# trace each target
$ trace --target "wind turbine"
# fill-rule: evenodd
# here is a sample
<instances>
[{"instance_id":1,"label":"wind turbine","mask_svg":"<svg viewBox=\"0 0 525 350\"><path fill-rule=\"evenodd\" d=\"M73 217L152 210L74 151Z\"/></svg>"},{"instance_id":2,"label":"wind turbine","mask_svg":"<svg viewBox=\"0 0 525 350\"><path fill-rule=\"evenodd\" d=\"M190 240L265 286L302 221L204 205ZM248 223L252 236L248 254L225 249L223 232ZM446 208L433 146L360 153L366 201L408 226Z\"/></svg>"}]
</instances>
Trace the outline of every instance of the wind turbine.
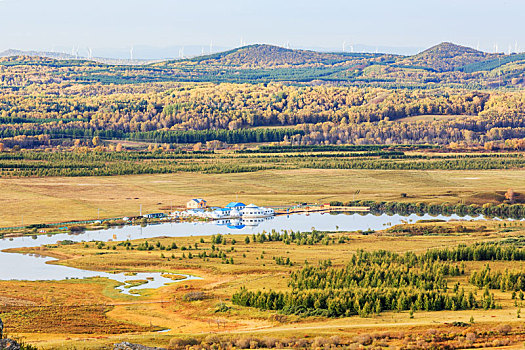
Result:
<instances>
[{"instance_id":1,"label":"wind turbine","mask_svg":"<svg viewBox=\"0 0 525 350\"><path fill-rule=\"evenodd\" d=\"M130 51L130 61L133 61L134 57L133 55L134 53L134 48L135 47L131 46Z\"/></svg>"},{"instance_id":2,"label":"wind turbine","mask_svg":"<svg viewBox=\"0 0 525 350\"><path fill-rule=\"evenodd\" d=\"M515 53L518 53L518 43L519 42L515 41Z\"/></svg>"},{"instance_id":3,"label":"wind turbine","mask_svg":"<svg viewBox=\"0 0 525 350\"><path fill-rule=\"evenodd\" d=\"M78 48L73 45L71 53L72 56L74 56L74 59L78 59L79 48Z\"/></svg>"},{"instance_id":4,"label":"wind turbine","mask_svg":"<svg viewBox=\"0 0 525 350\"><path fill-rule=\"evenodd\" d=\"M93 59L92 49L90 48L88 48L88 59L91 60Z\"/></svg>"},{"instance_id":5,"label":"wind turbine","mask_svg":"<svg viewBox=\"0 0 525 350\"><path fill-rule=\"evenodd\" d=\"M347 42L343 41L342 46L342 52L345 52L345 49L346 43Z\"/></svg>"},{"instance_id":6,"label":"wind turbine","mask_svg":"<svg viewBox=\"0 0 525 350\"><path fill-rule=\"evenodd\" d=\"M210 54L214 53L213 52L213 40L211 40L210 43Z\"/></svg>"}]
</instances>

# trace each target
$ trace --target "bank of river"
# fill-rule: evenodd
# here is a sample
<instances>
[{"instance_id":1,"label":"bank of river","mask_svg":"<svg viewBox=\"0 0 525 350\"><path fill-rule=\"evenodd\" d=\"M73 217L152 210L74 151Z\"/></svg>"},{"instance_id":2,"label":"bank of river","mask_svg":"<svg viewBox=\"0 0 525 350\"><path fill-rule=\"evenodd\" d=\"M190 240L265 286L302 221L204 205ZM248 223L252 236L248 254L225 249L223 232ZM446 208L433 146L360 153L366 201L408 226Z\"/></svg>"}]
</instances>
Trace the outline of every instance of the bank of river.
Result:
<instances>
[{"instance_id":1,"label":"bank of river","mask_svg":"<svg viewBox=\"0 0 525 350\"><path fill-rule=\"evenodd\" d=\"M76 242L99 241L119 241L150 238L164 236L171 237L200 236L218 234L250 234L275 230L310 231L314 229L322 231L337 231L380 230L394 225L431 219L452 220L481 220L485 218L460 217L456 215L448 216L439 215L435 216L427 215L419 216L414 214L406 216L381 214L381 215L349 213L341 214L311 213L313 214L295 214L264 219L254 220L249 222L235 221L197 222L167 223L144 226L131 226L115 227L103 230L86 231L76 234L63 234L28 236L0 239L0 249L35 247L48 244L54 244L66 240ZM179 282L199 278L191 275L180 275L185 278L175 281L162 275L162 273L138 272L132 275L121 273L116 274L103 272L85 270L49 263L56 259L48 257L2 252L0 254L0 280L61 280L75 278L105 277L122 283L118 288L122 293L131 294L141 289L157 288L170 283ZM148 282L135 286L130 286L132 281L144 280Z\"/></svg>"}]
</instances>

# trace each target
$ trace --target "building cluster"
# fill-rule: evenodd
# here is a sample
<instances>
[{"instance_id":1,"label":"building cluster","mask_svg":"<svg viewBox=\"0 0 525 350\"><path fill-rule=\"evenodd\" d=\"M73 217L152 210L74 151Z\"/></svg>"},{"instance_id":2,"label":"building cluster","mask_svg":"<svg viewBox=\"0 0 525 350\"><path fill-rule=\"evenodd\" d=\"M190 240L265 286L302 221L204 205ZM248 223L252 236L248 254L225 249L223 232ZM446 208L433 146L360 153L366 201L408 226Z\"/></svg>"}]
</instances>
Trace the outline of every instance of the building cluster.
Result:
<instances>
[{"instance_id":1,"label":"building cluster","mask_svg":"<svg viewBox=\"0 0 525 350\"><path fill-rule=\"evenodd\" d=\"M253 204L245 205L244 203L236 202L231 202L223 208L215 207L208 208L205 200L201 198L191 199L187 204L187 210L182 212L172 213L182 216L190 216L206 218L215 220L228 219L234 219L261 218L270 217L275 215L273 208L260 207Z\"/></svg>"},{"instance_id":2,"label":"building cluster","mask_svg":"<svg viewBox=\"0 0 525 350\"><path fill-rule=\"evenodd\" d=\"M186 210L170 212L169 216L163 213L151 213L131 218L126 217L122 219L127 221L138 218L157 219L165 220L164 219L183 217L196 217L220 221L227 220L228 222L236 220L242 220L245 222L260 223L260 219L269 218L274 216L275 212L273 208L260 207L253 204L246 205L240 202L232 202L228 204L223 208L219 207L208 207L206 201L201 198L195 198L187 202L186 206Z\"/></svg>"}]
</instances>

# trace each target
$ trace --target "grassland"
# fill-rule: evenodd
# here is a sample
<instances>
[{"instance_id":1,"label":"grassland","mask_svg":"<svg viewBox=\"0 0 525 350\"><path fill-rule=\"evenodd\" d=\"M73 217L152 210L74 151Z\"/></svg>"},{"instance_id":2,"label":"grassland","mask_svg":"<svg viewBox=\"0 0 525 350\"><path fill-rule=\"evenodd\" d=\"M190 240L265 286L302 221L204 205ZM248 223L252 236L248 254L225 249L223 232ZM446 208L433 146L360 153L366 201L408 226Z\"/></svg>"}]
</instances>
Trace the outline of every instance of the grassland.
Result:
<instances>
[{"instance_id":1,"label":"grassland","mask_svg":"<svg viewBox=\"0 0 525 350\"><path fill-rule=\"evenodd\" d=\"M401 122L408 122L429 121L445 121L457 119L466 117L463 115L421 115L417 116L413 116L401 118L396 120L396 121Z\"/></svg>"},{"instance_id":2,"label":"grassland","mask_svg":"<svg viewBox=\"0 0 525 350\"><path fill-rule=\"evenodd\" d=\"M413 318L406 312L386 312L365 318L356 316L345 318L304 317L237 306L231 303L231 296L243 286L251 290L287 291L290 272L301 268L307 261L312 264L329 256L335 266L342 266L359 249L422 253L430 248L447 247L501 239L525 234L523 227L510 222L484 222L485 229L478 230L478 223L454 223L473 227L465 233L424 236L405 236L344 234L348 241L340 244L288 245L282 242L244 243L245 236L227 236L227 245L215 245L235 262L226 264L223 258L198 258L199 253L213 251L208 237L164 238L152 239L148 242L167 246L175 242L179 248L172 251L127 249L118 242L110 242L100 249L93 243L42 247L21 251L57 257L60 264L91 270L133 272L160 271L173 274L191 274L204 279L174 283L156 290L143 290L140 297L122 295L115 290L116 282L103 279L51 282L0 282L0 304L4 305L1 316L8 325L9 333L45 349L100 349L123 340L149 345L167 346L175 339L190 337L201 340L212 335L227 339L243 337L311 339L336 336L350 341L365 334L396 334L389 344L398 346L428 332L453 334L452 339L464 337L466 332L473 332L492 341L497 338L506 339L516 350L525 330L516 316L518 308L508 292L493 291L500 308L487 311L481 309L456 311L416 312ZM504 192L511 187L517 193L525 193L522 169L491 170L376 170L304 169L275 169L243 173L206 174L202 172L121 176L0 178L1 226L15 226L23 224L91 219L114 217L138 215L141 204L143 213L165 211L184 205L189 198L204 197L210 205L223 205L233 200L259 204L280 206L302 202L317 203L341 201L356 199L437 203L498 203L504 200ZM465 262L466 275L448 280L450 287L458 281L468 290L477 290L465 280L471 271L481 270L487 262ZM494 262L489 265L496 270L512 269L525 270L522 262ZM512 339L499 336L494 331L501 323L513 326ZM185 301L188 294L203 292L203 300ZM290 258L292 266L277 264L275 258ZM452 322L463 322L470 326L453 326ZM136 247L146 241L138 240L130 243Z\"/></svg>"},{"instance_id":3,"label":"grassland","mask_svg":"<svg viewBox=\"0 0 525 350\"><path fill-rule=\"evenodd\" d=\"M246 336L284 338L297 337L305 339L335 336L349 339L366 334L403 334L399 343L406 337L431 331L463 336L468 332L497 335L494 331L501 324L512 325L514 346L524 330L522 323L516 318L517 308L509 292L493 291L500 308L486 311L482 309L457 311L417 312L412 318L408 312L387 312L363 318L358 316L343 318L303 317L231 305L230 296L242 286L251 290L282 291L289 289L287 283L290 272L300 269L307 261L312 264L329 257L335 266L343 266L358 249L372 251L380 249L403 253L409 251L419 254L431 248L454 247L461 243L470 244L478 242L499 240L525 234L523 223L511 222L484 222L482 229L476 222L454 222L446 225L465 225L473 230L468 234L421 236L358 235L354 233L334 234L336 239L340 234L346 238L346 243L305 245L287 244L281 242L245 243L245 235L226 235L226 244L213 244L210 237L194 237L149 239L149 243L160 243L163 247L175 242L179 248L169 251L156 249L151 251L135 249L145 240L132 241L133 251L118 242L110 242L102 247L94 243L67 245L53 245L21 251L53 256L60 259L59 264L95 270L114 271L159 271L197 275L204 279L172 284L157 290L144 290L141 297L121 295L114 290L115 282L102 279L54 282L0 282L0 297L5 305L12 305L13 313L3 318L10 321L21 316L38 317L39 323L14 323L9 331L43 348L75 348L95 349L123 340L166 347L174 339L189 337L203 339L211 334L230 339ZM471 271L482 269L487 262L465 262L465 276L449 278L448 282L450 289L457 281L467 290L478 290L465 280ZM48 326L53 314L40 311L35 315L34 307L42 303L65 311L58 324ZM225 264L221 258L198 258L199 253L212 251L212 245L234 260L234 264ZM523 271L523 262L490 262L492 270L517 269ZM92 327L87 331L79 331L78 322L84 318L100 320L105 329ZM273 257L287 257L293 262L293 266L278 265ZM195 301L187 301L188 294L198 292L205 296ZM453 321L469 324L473 317L475 324L468 326L452 326ZM224 311L219 311L223 302L229 307ZM170 330L165 333L153 332L160 329Z\"/></svg>"},{"instance_id":4,"label":"grassland","mask_svg":"<svg viewBox=\"0 0 525 350\"><path fill-rule=\"evenodd\" d=\"M74 220L96 219L100 208L100 218L138 215L141 204L144 213L168 210L172 207L183 206L189 198L203 197L212 205L223 205L233 200L262 205L285 205L297 202L328 202L332 200L351 201L356 190L362 191L355 199L420 201L429 202L463 202L485 203L501 197L508 188L513 188L516 193L525 192L522 170L447 171L372 170L304 169L270 170L249 173L217 174L187 173L98 177L4 178L0 179L0 201L3 205L0 214L0 226L18 226L23 222L28 224ZM408 198L402 198L400 193L406 193Z\"/></svg>"}]
</instances>

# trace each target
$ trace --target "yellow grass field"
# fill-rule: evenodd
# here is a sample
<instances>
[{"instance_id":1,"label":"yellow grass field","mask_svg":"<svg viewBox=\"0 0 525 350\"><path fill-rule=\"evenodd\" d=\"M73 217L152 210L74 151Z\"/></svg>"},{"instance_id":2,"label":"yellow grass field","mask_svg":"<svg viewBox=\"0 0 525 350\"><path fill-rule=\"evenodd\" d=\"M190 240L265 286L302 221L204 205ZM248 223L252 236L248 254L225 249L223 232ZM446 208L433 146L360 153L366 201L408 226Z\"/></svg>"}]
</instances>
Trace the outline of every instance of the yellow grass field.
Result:
<instances>
[{"instance_id":1,"label":"yellow grass field","mask_svg":"<svg viewBox=\"0 0 525 350\"><path fill-rule=\"evenodd\" d=\"M517 309L510 297L510 292L493 291L501 308L487 311L482 309L458 311L416 312L412 319L407 312L383 312L378 316L337 318L287 316L276 318L277 313L232 305L229 297L242 286L252 290L286 290L289 273L304 266L306 260L311 264L329 257L336 266L343 266L358 249L370 251L381 249L402 253L408 251L421 253L430 248L453 247L461 243L470 244L483 241L492 241L525 234L523 223L507 222L505 231L497 222L484 223L485 231L466 234L427 236L403 236L343 234L348 239L346 243L305 245L287 244L282 242L244 243L245 235L227 235L227 244L217 246L234 260L234 264L225 264L216 258L203 259L196 256L199 252L211 251L211 237L152 238L147 241L167 246L175 241L179 248L171 251L159 250L147 251L129 250L115 242L109 242L101 249L94 243L59 246L54 245L22 251L57 257L60 264L93 270L114 271L159 271L197 275L204 279L170 284L157 290L146 290L138 297L123 295L114 290L115 282L102 279L57 282L0 282L0 302L21 307L21 316L25 313L43 322L37 324L18 322L9 332L43 349L98 349L123 340L149 345L167 347L172 339L191 336L200 339L213 335L232 338L247 336L264 337L294 337L305 338L338 336L349 339L364 334L396 333L417 335L432 331L464 334L465 328L451 326L453 322L469 323L472 317L476 323L467 330L481 333L490 331L503 324L511 325L516 332L524 332L522 323L516 316ZM468 291L478 289L467 283L466 278L471 271L482 269L486 262L465 262L466 276L450 278L449 287L458 281ZM492 262L490 267L496 270L525 268L522 262ZM103 331L93 323L89 332L79 332L78 323L84 317L95 320L104 326ZM32 308L42 303L61 311L55 314L36 311ZM189 292L204 292L207 298L197 301L184 301ZM290 257L295 266L277 265L273 257ZM223 302L233 308L226 312L217 312L218 305ZM480 224L461 221L447 225L464 225L475 228ZM50 326L45 321L55 316L61 321ZM520 349L514 342L508 349ZM141 244L145 240L135 240L133 245ZM96 307L74 308L79 305ZM155 332L165 328L165 333ZM191 251L193 258L187 258Z\"/></svg>"},{"instance_id":2,"label":"yellow grass field","mask_svg":"<svg viewBox=\"0 0 525 350\"><path fill-rule=\"evenodd\" d=\"M405 118L396 119L396 121L401 122L411 122L426 121L424 122L431 121L437 121L450 120L462 118L466 118L468 116L462 115L417 115L419 116L403 117Z\"/></svg>"},{"instance_id":3,"label":"yellow grass field","mask_svg":"<svg viewBox=\"0 0 525 350\"><path fill-rule=\"evenodd\" d=\"M524 170L464 171L429 171L343 170L302 169L298 170L271 170L247 173L223 174L179 173L175 174L97 177L7 178L0 179L0 202L2 206L0 213L0 227L17 226L24 224L46 223L73 220L97 219L100 208L100 218L105 218L138 215L141 203L145 213L168 209L172 206L183 206L189 198L202 197L211 205L223 205L233 200L262 205L286 205L298 202L325 202L333 200L347 201L353 199L353 193L357 190L361 191L357 199L394 200L437 202L481 202L497 191L503 192L512 187L517 192L525 192ZM401 193L407 193L407 198L401 198Z\"/></svg>"}]
</instances>

